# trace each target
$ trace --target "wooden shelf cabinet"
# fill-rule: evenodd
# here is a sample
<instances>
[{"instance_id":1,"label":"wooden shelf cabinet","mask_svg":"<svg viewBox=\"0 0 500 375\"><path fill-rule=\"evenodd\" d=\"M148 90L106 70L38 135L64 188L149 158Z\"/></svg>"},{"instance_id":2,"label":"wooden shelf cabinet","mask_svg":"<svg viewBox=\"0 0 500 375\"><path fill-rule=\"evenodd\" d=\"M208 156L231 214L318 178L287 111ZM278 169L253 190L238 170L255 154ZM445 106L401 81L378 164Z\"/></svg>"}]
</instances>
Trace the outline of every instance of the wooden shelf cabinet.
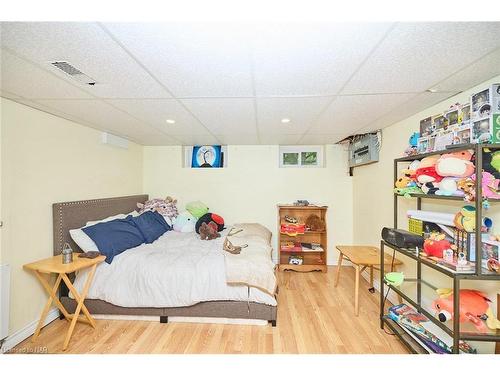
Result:
<instances>
[{"instance_id":1,"label":"wooden shelf cabinet","mask_svg":"<svg viewBox=\"0 0 500 375\"><path fill-rule=\"evenodd\" d=\"M327 206L311 206L278 205L278 240L279 268L282 270L290 270L302 272L316 271L327 272L327 223L326 218L327 210ZM314 214L321 218L325 224L325 231L310 231L306 229L305 234L290 235L285 233L281 233L281 224L286 223L285 216L297 218L298 224L304 224L309 216ZM324 251L299 251L281 250L281 244L289 241L293 242L310 243L318 243ZM290 256L302 256L303 262L301 265L289 264Z\"/></svg>"}]
</instances>

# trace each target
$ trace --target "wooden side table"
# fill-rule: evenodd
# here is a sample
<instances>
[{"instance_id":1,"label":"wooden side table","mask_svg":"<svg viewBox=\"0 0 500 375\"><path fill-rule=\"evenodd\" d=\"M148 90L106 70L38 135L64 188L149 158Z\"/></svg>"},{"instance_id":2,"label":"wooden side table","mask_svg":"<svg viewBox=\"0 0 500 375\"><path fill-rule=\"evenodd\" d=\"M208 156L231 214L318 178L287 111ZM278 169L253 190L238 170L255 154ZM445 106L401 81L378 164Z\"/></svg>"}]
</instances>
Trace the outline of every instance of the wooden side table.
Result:
<instances>
[{"instance_id":1,"label":"wooden side table","mask_svg":"<svg viewBox=\"0 0 500 375\"><path fill-rule=\"evenodd\" d=\"M335 288L338 283L343 259L349 260L354 266L356 272L355 281L355 315L359 316L359 287L360 275L368 266L370 269L370 291L374 293L373 278L373 269L380 269L380 251L378 248L371 246L336 246L340 253L338 263L338 268L334 284ZM403 264L402 262L385 253L384 256L384 265L393 265L392 270L395 270L397 265Z\"/></svg>"},{"instance_id":2,"label":"wooden side table","mask_svg":"<svg viewBox=\"0 0 500 375\"><path fill-rule=\"evenodd\" d=\"M60 255L24 265L24 269L33 271L35 275L45 289L49 296L48 300L43 310L35 332L32 338L33 343L39 335L49 310L53 302L57 306L66 319L70 324L62 349L66 351L77 321L89 324L94 328L96 327L95 321L84 304L85 299L95 273L96 266L105 260L105 256L101 255L93 259L81 258L74 254L73 262L68 264L62 264L62 255ZM77 304L74 314L69 314L58 298L58 289L62 280L65 283L73 295ZM67 275L83 269L91 267L90 271L81 294L77 292ZM49 284L50 274L57 274L56 282L52 286ZM49 274L48 280L42 275ZM80 312L83 312L84 316L80 316Z\"/></svg>"}]
</instances>

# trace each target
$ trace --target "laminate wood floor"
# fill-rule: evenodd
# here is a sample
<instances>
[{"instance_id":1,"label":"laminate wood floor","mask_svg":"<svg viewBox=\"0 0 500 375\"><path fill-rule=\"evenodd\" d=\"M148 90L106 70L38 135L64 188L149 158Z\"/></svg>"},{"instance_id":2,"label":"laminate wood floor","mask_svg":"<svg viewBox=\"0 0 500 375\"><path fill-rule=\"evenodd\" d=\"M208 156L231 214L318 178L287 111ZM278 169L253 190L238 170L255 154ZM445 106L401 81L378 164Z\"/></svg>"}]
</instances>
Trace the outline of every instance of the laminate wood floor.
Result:
<instances>
[{"instance_id":1,"label":"laminate wood floor","mask_svg":"<svg viewBox=\"0 0 500 375\"><path fill-rule=\"evenodd\" d=\"M218 324L184 323L174 323L162 324L158 322L139 321L97 320L96 330L85 324L77 324L68 349L66 353L238 353L340 353L409 353L396 337L387 334L379 328L378 313L378 293L372 294L368 291L368 283L362 278L360 292L360 313L358 318L353 315L354 271L353 267L343 267L338 288L333 287L336 267L331 266L326 273L297 273L292 271L278 272L279 286L277 327ZM14 348L13 352L28 352L45 348L48 353L61 353L63 341L69 322L57 319L44 328L36 343L32 343L27 339Z\"/></svg>"}]
</instances>

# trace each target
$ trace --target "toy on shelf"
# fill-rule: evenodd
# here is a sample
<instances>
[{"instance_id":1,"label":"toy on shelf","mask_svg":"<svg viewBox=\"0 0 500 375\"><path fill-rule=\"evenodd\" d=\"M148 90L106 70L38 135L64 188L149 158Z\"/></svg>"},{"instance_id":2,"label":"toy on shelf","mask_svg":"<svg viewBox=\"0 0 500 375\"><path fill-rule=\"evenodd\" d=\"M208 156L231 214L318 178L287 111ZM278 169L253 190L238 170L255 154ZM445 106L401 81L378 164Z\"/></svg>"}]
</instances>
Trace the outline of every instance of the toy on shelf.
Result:
<instances>
[{"instance_id":1,"label":"toy on shelf","mask_svg":"<svg viewBox=\"0 0 500 375\"><path fill-rule=\"evenodd\" d=\"M496 178L500 178L500 150L493 150L489 148L484 148L482 158L482 167L483 171L492 174Z\"/></svg>"},{"instance_id":2,"label":"toy on shelf","mask_svg":"<svg viewBox=\"0 0 500 375\"><path fill-rule=\"evenodd\" d=\"M488 333L488 328L493 330L500 329L500 321L495 318L489 305L492 301L482 292L477 290L465 289L461 289L459 293L459 318L460 322L471 322L480 333ZM453 307L453 291L450 289L439 289L435 291L440 295L433 303L432 308L436 311L436 315L439 320L444 323L453 319L454 312Z\"/></svg>"},{"instance_id":3,"label":"toy on shelf","mask_svg":"<svg viewBox=\"0 0 500 375\"><path fill-rule=\"evenodd\" d=\"M500 199L500 195L498 192L499 188L500 180L495 178L493 175L487 172L482 172L482 177L481 181L482 189L482 194L483 198ZM470 177L475 181L476 177L475 174Z\"/></svg>"},{"instance_id":4,"label":"toy on shelf","mask_svg":"<svg viewBox=\"0 0 500 375\"><path fill-rule=\"evenodd\" d=\"M404 281L404 274L401 272L389 272L384 275L384 281L389 285L391 285L395 287L400 286Z\"/></svg>"},{"instance_id":5,"label":"toy on shelf","mask_svg":"<svg viewBox=\"0 0 500 375\"><path fill-rule=\"evenodd\" d=\"M284 218L287 223L291 223L294 224L298 223L298 222L297 218L288 216L289 215L287 215L286 214Z\"/></svg>"},{"instance_id":6,"label":"toy on shelf","mask_svg":"<svg viewBox=\"0 0 500 375\"><path fill-rule=\"evenodd\" d=\"M408 148L404 152L406 156L412 156L418 154L417 145L418 147L418 140L420 136L421 135L417 132L415 132L410 136L409 140L409 144Z\"/></svg>"},{"instance_id":7,"label":"toy on shelf","mask_svg":"<svg viewBox=\"0 0 500 375\"><path fill-rule=\"evenodd\" d=\"M473 143L485 143L489 142L496 143L500 142L498 131L500 128L500 122L498 122L500 114L500 84L494 84L489 87L479 92L472 95L470 101L471 105L472 139Z\"/></svg>"},{"instance_id":8,"label":"toy on shelf","mask_svg":"<svg viewBox=\"0 0 500 375\"><path fill-rule=\"evenodd\" d=\"M394 191L396 194L402 196L406 198L411 198L412 194L423 194L423 190L418 187L407 187L405 188L395 188Z\"/></svg>"},{"instance_id":9,"label":"toy on shelf","mask_svg":"<svg viewBox=\"0 0 500 375\"><path fill-rule=\"evenodd\" d=\"M281 223L280 228L280 232L281 234L285 234L289 236L295 236L306 233L305 232L305 224L303 224Z\"/></svg>"},{"instance_id":10,"label":"toy on shelf","mask_svg":"<svg viewBox=\"0 0 500 375\"><path fill-rule=\"evenodd\" d=\"M325 223L318 215L312 214L307 217L305 222L306 228L307 230L314 231L324 231L325 229Z\"/></svg>"},{"instance_id":11,"label":"toy on shelf","mask_svg":"<svg viewBox=\"0 0 500 375\"><path fill-rule=\"evenodd\" d=\"M475 220L476 212L475 207L470 205L466 205L455 215L454 222L455 227L461 230L465 230L467 232L471 233L475 231ZM493 223L491 219L485 216L482 220L481 232L487 233L491 228Z\"/></svg>"},{"instance_id":12,"label":"toy on shelf","mask_svg":"<svg viewBox=\"0 0 500 375\"><path fill-rule=\"evenodd\" d=\"M458 180L457 184L457 188L458 190L463 192L464 198L465 201L470 202L474 201L475 197L475 183L473 179L468 177Z\"/></svg>"},{"instance_id":13,"label":"toy on shelf","mask_svg":"<svg viewBox=\"0 0 500 375\"><path fill-rule=\"evenodd\" d=\"M443 177L456 177L463 178L471 176L475 170L474 164L472 162L473 153L467 150L466 150L456 152L444 154L440 156L435 165L436 171L437 174Z\"/></svg>"},{"instance_id":14,"label":"toy on shelf","mask_svg":"<svg viewBox=\"0 0 500 375\"><path fill-rule=\"evenodd\" d=\"M430 237L424 241L423 250L426 255L431 257L442 258L443 256L443 252L447 250L451 249L452 245L449 241L445 239L445 235L441 233L431 233Z\"/></svg>"}]
</instances>

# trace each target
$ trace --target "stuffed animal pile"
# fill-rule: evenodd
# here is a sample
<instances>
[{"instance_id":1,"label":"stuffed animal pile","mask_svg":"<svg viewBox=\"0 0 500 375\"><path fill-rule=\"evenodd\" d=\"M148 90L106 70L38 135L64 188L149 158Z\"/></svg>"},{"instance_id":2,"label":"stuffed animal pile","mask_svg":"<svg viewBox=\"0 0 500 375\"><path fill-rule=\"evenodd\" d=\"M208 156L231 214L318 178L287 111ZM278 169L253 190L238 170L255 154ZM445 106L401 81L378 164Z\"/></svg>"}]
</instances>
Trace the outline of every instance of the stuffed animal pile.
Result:
<instances>
[{"instance_id":1,"label":"stuffed animal pile","mask_svg":"<svg viewBox=\"0 0 500 375\"><path fill-rule=\"evenodd\" d=\"M196 201L194 202L189 202L186 206L186 211L185 211L178 215L173 225L174 232L175 231L184 233L195 232L200 235L200 239L205 240L211 240L220 237L220 233L224 228L224 219L220 216L209 212L209 208L202 202Z\"/></svg>"},{"instance_id":2,"label":"stuffed animal pile","mask_svg":"<svg viewBox=\"0 0 500 375\"><path fill-rule=\"evenodd\" d=\"M141 214L147 211L157 212L162 215L170 226L172 225L178 215L177 205L177 200L169 196L168 195L165 199L157 198L146 201L144 204L140 203L137 203L137 207L139 208L139 213Z\"/></svg>"},{"instance_id":3,"label":"stuffed animal pile","mask_svg":"<svg viewBox=\"0 0 500 375\"><path fill-rule=\"evenodd\" d=\"M408 168L402 171L403 176L395 180L395 193L400 195L409 196L413 194L433 194L447 196L462 196L466 202L473 202L476 194L475 187L476 178L473 151L464 150L440 155L432 155L412 162ZM482 177L481 181L483 198L500 199L500 151L491 152L487 148L484 153L484 160L482 166Z\"/></svg>"}]
</instances>

